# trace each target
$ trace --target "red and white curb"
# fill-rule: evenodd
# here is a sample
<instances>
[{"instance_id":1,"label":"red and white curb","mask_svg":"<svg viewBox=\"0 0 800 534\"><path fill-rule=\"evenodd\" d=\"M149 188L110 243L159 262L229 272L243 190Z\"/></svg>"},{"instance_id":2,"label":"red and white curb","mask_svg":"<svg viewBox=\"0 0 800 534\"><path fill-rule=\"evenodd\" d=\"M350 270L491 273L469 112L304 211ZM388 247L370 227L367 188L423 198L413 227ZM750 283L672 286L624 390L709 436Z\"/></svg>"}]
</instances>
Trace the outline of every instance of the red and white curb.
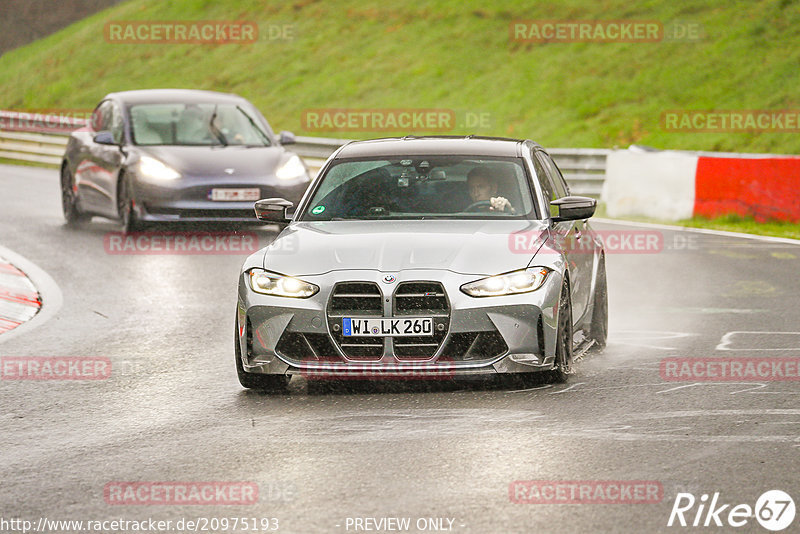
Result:
<instances>
[{"instance_id":1,"label":"red and white curb","mask_svg":"<svg viewBox=\"0 0 800 534\"><path fill-rule=\"evenodd\" d=\"M38 313L42 305L42 299L36 287L26 275L26 274L2 257L0 257L0 335L10 331L30 320Z\"/></svg>"},{"instance_id":2,"label":"red and white curb","mask_svg":"<svg viewBox=\"0 0 800 534\"><path fill-rule=\"evenodd\" d=\"M609 217L644 216L670 221L692 218L697 215L712 217L729 214L752 216L758 221L773 219L798 222L800 218L800 157L789 155L718 153L677 151L648 151L632 148L627 150L614 150L608 156L602 197Z\"/></svg>"}]
</instances>

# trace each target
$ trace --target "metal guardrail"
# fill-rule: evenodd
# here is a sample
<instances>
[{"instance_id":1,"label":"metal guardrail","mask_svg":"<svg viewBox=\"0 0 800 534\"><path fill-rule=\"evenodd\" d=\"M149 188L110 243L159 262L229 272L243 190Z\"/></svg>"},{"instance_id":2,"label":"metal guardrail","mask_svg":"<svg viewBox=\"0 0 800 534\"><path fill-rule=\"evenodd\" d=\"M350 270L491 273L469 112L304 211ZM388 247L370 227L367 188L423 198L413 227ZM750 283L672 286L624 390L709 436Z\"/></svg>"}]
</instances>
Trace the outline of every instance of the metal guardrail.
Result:
<instances>
[{"instance_id":1,"label":"metal guardrail","mask_svg":"<svg viewBox=\"0 0 800 534\"><path fill-rule=\"evenodd\" d=\"M50 165L59 165L67 143L67 137L70 131L86 125L86 120L70 117L30 112L6 111L0 109L0 157L11 160Z\"/></svg>"},{"instance_id":2,"label":"metal guardrail","mask_svg":"<svg viewBox=\"0 0 800 534\"><path fill-rule=\"evenodd\" d=\"M34 115L0 110L0 157L10 160L56 166L60 165L70 130L84 126L86 121L74 118ZM563 148L547 149L552 156L564 175L573 194L589 196L599 198L605 178L606 158L611 149ZM302 157L308 166L316 172L330 155L338 148L350 140L342 139L298 136L292 150ZM20 131L19 124L24 124L24 131Z\"/></svg>"},{"instance_id":3,"label":"metal guardrail","mask_svg":"<svg viewBox=\"0 0 800 534\"><path fill-rule=\"evenodd\" d=\"M570 187L570 192L573 194L600 198L605 180L607 157L611 149L571 148L555 148L546 150L552 157L562 172Z\"/></svg>"},{"instance_id":4,"label":"metal guardrail","mask_svg":"<svg viewBox=\"0 0 800 534\"><path fill-rule=\"evenodd\" d=\"M59 165L67 143L67 135L25 133L0 130L0 158L12 160L54 165Z\"/></svg>"}]
</instances>

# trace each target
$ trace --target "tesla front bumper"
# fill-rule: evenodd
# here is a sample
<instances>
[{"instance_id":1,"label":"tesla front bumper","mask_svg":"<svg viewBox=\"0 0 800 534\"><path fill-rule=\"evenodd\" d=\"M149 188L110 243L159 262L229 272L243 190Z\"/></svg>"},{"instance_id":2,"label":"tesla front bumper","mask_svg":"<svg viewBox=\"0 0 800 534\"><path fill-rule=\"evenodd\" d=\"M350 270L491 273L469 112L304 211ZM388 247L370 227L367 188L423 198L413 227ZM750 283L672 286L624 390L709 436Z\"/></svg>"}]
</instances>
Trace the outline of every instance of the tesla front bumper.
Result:
<instances>
[{"instance_id":1,"label":"tesla front bumper","mask_svg":"<svg viewBox=\"0 0 800 534\"><path fill-rule=\"evenodd\" d=\"M543 286L536 291L515 295L475 298L460 292L461 285L481 277L436 270L426 271L415 270L390 273L371 271L334 271L325 275L301 277L321 288L318 293L307 299L276 297L252 292L246 272L240 278L237 319L243 368L252 373L303 375L308 377L379 378L428 378L532 372L553 369L557 320L555 316L562 275L552 271ZM344 337L343 321L345 317L378 318L431 317L434 325L432 335L408 337Z\"/></svg>"},{"instance_id":2,"label":"tesla front bumper","mask_svg":"<svg viewBox=\"0 0 800 534\"><path fill-rule=\"evenodd\" d=\"M277 179L267 180L267 186L264 178L241 178L235 182L225 182L204 178L179 178L173 183L152 183L141 181L136 186L135 209L139 219L146 222L165 222L176 221L195 222L208 221L257 222L253 208L254 201L217 201L211 200L213 189L258 189L258 199L278 197L287 199L297 203L307 188L309 182L307 177L276 184Z\"/></svg>"}]
</instances>

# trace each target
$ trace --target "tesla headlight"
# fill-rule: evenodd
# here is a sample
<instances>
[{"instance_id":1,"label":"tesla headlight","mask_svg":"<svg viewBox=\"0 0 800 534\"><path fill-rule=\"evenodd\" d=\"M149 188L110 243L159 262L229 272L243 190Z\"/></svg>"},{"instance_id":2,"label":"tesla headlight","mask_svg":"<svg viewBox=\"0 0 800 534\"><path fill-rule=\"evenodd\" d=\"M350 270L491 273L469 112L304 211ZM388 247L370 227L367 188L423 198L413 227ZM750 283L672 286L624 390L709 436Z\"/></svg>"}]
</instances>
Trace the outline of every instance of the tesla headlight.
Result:
<instances>
[{"instance_id":1,"label":"tesla headlight","mask_svg":"<svg viewBox=\"0 0 800 534\"><path fill-rule=\"evenodd\" d=\"M489 277L470 282L461 286L461 291L472 297L485 297L517 294L531 292L541 287L551 271L545 267L532 267L526 269Z\"/></svg>"},{"instance_id":2,"label":"tesla headlight","mask_svg":"<svg viewBox=\"0 0 800 534\"><path fill-rule=\"evenodd\" d=\"M289 180L301 177L306 175L306 169L299 157L296 155L292 155L286 162L277 169L276 174L277 177L282 180Z\"/></svg>"},{"instance_id":3,"label":"tesla headlight","mask_svg":"<svg viewBox=\"0 0 800 534\"><path fill-rule=\"evenodd\" d=\"M138 169L141 175L147 178L158 180L173 180L181 177L180 173L158 160L148 156L142 156L139 161L138 165Z\"/></svg>"},{"instance_id":4,"label":"tesla headlight","mask_svg":"<svg viewBox=\"0 0 800 534\"><path fill-rule=\"evenodd\" d=\"M319 291L319 287L313 284L292 277L275 274L259 269L252 269L249 273L250 286L252 290L258 293L274 296L297 298L307 298L312 296Z\"/></svg>"}]
</instances>

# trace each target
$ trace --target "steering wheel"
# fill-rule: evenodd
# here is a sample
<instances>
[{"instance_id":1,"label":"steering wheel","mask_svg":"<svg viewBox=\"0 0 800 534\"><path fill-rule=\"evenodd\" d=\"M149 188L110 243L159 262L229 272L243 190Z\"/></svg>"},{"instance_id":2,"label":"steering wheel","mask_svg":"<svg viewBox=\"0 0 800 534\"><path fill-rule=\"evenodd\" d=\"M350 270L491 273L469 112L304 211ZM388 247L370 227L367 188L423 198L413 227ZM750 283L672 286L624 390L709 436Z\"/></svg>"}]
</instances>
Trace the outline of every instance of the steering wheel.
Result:
<instances>
[{"instance_id":1,"label":"steering wheel","mask_svg":"<svg viewBox=\"0 0 800 534\"><path fill-rule=\"evenodd\" d=\"M490 211L491 207L491 200L481 200L471 204L462 211L466 212L485 211Z\"/></svg>"}]
</instances>

